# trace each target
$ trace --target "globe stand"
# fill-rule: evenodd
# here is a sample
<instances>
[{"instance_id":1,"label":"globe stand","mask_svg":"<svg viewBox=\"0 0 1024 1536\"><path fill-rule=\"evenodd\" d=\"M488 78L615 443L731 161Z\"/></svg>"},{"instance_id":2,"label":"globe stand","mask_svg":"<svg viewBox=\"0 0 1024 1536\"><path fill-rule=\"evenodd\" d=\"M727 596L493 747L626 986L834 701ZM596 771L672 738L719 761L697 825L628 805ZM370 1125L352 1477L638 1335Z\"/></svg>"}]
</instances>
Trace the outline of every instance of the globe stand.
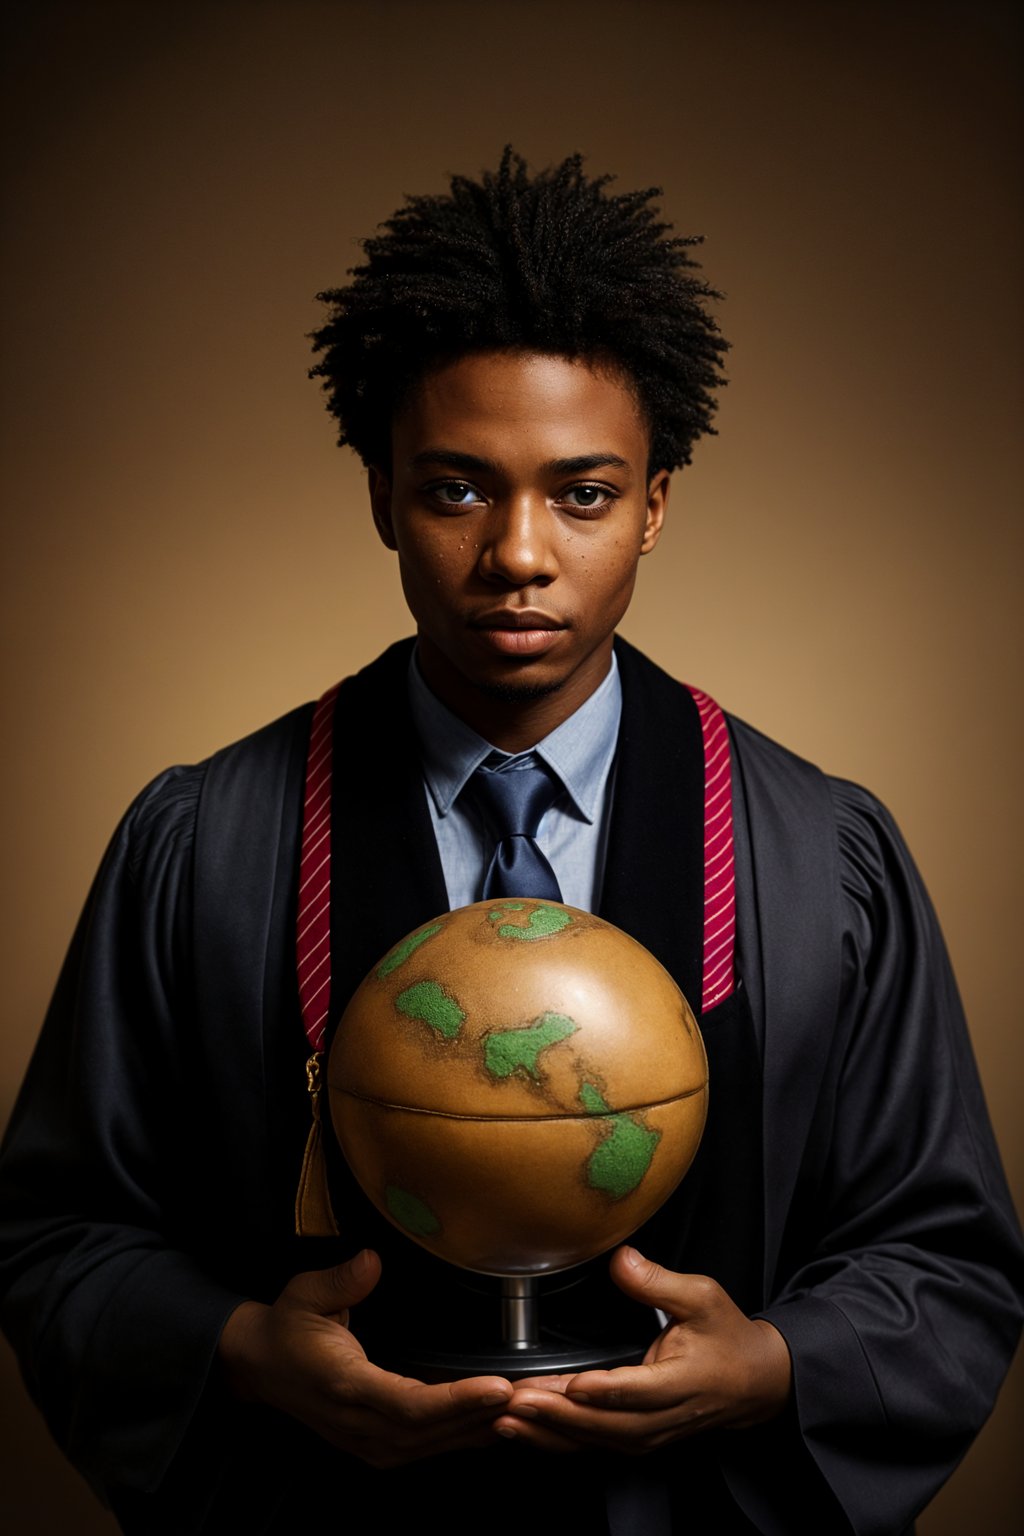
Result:
<instances>
[{"instance_id":1,"label":"globe stand","mask_svg":"<svg viewBox=\"0 0 1024 1536\"><path fill-rule=\"evenodd\" d=\"M484 1375L497 1375L511 1381L539 1375L569 1374L641 1363L647 1346L633 1342L619 1345L577 1340L562 1332L540 1328L537 1279L533 1276L502 1277L501 1311L502 1343L455 1351L403 1350L402 1371L424 1381L439 1382Z\"/></svg>"}]
</instances>

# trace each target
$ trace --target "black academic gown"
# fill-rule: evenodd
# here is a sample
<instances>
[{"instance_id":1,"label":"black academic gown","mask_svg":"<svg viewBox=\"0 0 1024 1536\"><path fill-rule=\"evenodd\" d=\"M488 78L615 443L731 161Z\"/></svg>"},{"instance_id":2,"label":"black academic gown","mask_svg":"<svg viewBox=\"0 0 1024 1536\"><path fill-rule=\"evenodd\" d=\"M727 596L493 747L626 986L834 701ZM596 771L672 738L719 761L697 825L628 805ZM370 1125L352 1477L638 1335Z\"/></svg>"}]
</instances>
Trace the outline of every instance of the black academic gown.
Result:
<instances>
[{"instance_id":1,"label":"black academic gown","mask_svg":"<svg viewBox=\"0 0 1024 1536\"><path fill-rule=\"evenodd\" d=\"M0 1171L2 1319L56 1440L117 1510L127 1530L144 1533L305 1528L305 1515L356 1519L362 1496L386 1498L391 1484L322 1446L292 1421L227 1401L213 1365L219 1327L244 1297L272 1300L290 1274L335 1262L359 1245L365 1212L343 1210L340 1242L292 1237L293 1203L309 1115L293 957L300 811L309 710L306 706L196 768L170 770L140 796L116 834L82 917L8 1133ZM864 791L824 777L737 721L732 721L740 970L733 1037L748 1096L728 1201L719 1201L724 1249L743 1256L749 1305L783 1331L794 1359L794 1405L776 1424L701 1441L702 1459L728 1487L738 1530L902 1532L953 1468L989 1411L1020 1331L1021 1246L940 933L920 881L889 817ZM334 1018L370 966L401 936L447 906L404 695L408 646L398 646L343 687L335 749ZM624 709L602 913L646 943L692 997L699 996L699 730L688 694L637 653L619 642ZM677 1446L649 1465L682 1499L694 1451ZM427 1501L457 1531L462 1487L456 1468ZM666 1262L687 1264L666 1216L648 1236ZM499 1476L492 1528L509 1490L530 1481L520 1460ZM706 1244L708 1202L698 1230L680 1204L678 1231Z\"/></svg>"}]
</instances>

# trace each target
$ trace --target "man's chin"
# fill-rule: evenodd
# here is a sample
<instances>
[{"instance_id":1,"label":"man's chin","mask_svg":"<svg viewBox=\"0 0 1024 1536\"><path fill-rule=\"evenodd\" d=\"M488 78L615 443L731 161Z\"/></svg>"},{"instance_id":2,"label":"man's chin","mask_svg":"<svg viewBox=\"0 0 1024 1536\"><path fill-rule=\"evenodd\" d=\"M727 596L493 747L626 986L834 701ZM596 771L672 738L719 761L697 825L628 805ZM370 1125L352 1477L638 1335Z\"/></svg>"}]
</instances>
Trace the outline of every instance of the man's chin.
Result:
<instances>
[{"instance_id":1,"label":"man's chin","mask_svg":"<svg viewBox=\"0 0 1024 1536\"><path fill-rule=\"evenodd\" d=\"M565 680L561 678L545 682L535 681L523 680L481 681L478 684L480 691L490 698L511 704L523 704L549 696L560 690Z\"/></svg>"}]
</instances>

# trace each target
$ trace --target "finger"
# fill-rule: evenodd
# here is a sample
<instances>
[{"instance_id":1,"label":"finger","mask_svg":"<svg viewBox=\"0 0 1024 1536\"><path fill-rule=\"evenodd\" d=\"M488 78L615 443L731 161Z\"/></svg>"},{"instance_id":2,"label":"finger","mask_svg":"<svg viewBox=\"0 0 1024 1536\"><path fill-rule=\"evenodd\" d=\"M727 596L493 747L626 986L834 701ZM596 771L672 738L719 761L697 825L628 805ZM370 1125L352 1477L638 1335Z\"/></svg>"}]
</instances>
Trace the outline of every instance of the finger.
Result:
<instances>
[{"instance_id":1,"label":"finger","mask_svg":"<svg viewBox=\"0 0 1024 1536\"><path fill-rule=\"evenodd\" d=\"M492 1432L509 1441L554 1455L570 1455L579 1452L582 1448L581 1442L545 1424L510 1415L503 1415L493 1425Z\"/></svg>"},{"instance_id":2,"label":"finger","mask_svg":"<svg viewBox=\"0 0 1024 1536\"><path fill-rule=\"evenodd\" d=\"M511 1385L500 1378L481 1378L464 1382L430 1385L386 1372L365 1361L347 1375L342 1388L319 1410L313 1427L333 1444L378 1467L396 1465L427 1455L493 1443L492 1424L511 1396Z\"/></svg>"},{"instance_id":3,"label":"finger","mask_svg":"<svg viewBox=\"0 0 1024 1536\"><path fill-rule=\"evenodd\" d=\"M671 1408L684 1402L692 1390L689 1372L677 1355L635 1366L621 1367L613 1370L582 1373L574 1378L566 1387L566 1396L572 1403L604 1410L622 1410L635 1413L648 1413Z\"/></svg>"},{"instance_id":4,"label":"finger","mask_svg":"<svg viewBox=\"0 0 1024 1536\"><path fill-rule=\"evenodd\" d=\"M337 1447L378 1468L393 1467L448 1452L483 1448L494 1445L494 1433L492 1419L466 1424L432 1425L416 1432L409 1429L398 1430L393 1423L385 1424L379 1421L370 1429L363 1423L358 1430L336 1423L328 1424L321 1432L324 1438Z\"/></svg>"},{"instance_id":5,"label":"finger","mask_svg":"<svg viewBox=\"0 0 1024 1536\"><path fill-rule=\"evenodd\" d=\"M507 1397L503 1397L499 1404L494 1402L495 1393L490 1395L483 1406L472 1402L436 1416L431 1405L424 1417L425 1402L421 1399L409 1416L382 1422L384 1427L381 1439L404 1459L431 1456L456 1450L475 1448L493 1444L495 1419L506 1409Z\"/></svg>"},{"instance_id":6,"label":"finger","mask_svg":"<svg viewBox=\"0 0 1024 1536\"><path fill-rule=\"evenodd\" d=\"M509 1382L498 1376L467 1378L445 1383L429 1384L380 1369L367 1363L367 1367L352 1382L354 1393L362 1405L385 1418L415 1429L432 1424L445 1425L462 1420L479 1418L505 1406L512 1397L513 1389Z\"/></svg>"},{"instance_id":7,"label":"finger","mask_svg":"<svg viewBox=\"0 0 1024 1536\"><path fill-rule=\"evenodd\" d=\"M375 1287L381 1275L381 1263L376 1253L369 1249L365 1249L346 1262L329 1269L305 1272L295 1277L289 1283L282 1295L289 1305L297 1305L324 1316L337 1317L345 1316L350 1308L365 1299Z\"/></svg>"},{"instance_id":8,"label":"finger","mask_svg":"<svg viewBox=\"0 0 1024 1536\"><path fill-rule=\"evenodd\" d=\"M708 1276L679 1273L666 1269L646 1258L628 1244L615 1251L610 1262L609 1272L616 1285L628 1295L645 1305L663 1310L676 1322L701 1322L720 1309L728 1299L718 1284Z\"/></svg>"},{"instance_id":9,"label":"finger","mask_svg":"<svg viewBox=\"0 0 1024 1536\"><path fill-rule=\"evenodd\" d=\"M588 1446L635 1454L652 1449L679 1434L681 1424L685 1425L686 1415L676 1406L670 1410L644 1412L616 1411L574 1403L571 1399L554 1394L538 1395L536 1399L515 1401L495 1423L495 1430L503 1436L551 1450Z\"/></svg>"},{"instance_id":10,"label":"finger","mask_svg":"<svg viewBox=\"0 0 1024 1536\"><path fill-rule=\"evenodd\" d=\"M505 1405L510 1401L514 1391L513 1385L506 1379L496 1376L463 1379L447 1384L452 1409L457 1412L489 1410Z\"/></svg>"},{"instance_id":11,"label":"finger","mask_svg":"<svg viewBox=\"0 0 1024 1536\"><path fill-rule=\"evenodd\" d=\"M517 1392L520 1388L543 1390L564 1393L568 1383L574 1379L574 1375L568 1374L561 1375L543 1375L519 1379L512 1384Z\"/></svg>"}]
</instances>

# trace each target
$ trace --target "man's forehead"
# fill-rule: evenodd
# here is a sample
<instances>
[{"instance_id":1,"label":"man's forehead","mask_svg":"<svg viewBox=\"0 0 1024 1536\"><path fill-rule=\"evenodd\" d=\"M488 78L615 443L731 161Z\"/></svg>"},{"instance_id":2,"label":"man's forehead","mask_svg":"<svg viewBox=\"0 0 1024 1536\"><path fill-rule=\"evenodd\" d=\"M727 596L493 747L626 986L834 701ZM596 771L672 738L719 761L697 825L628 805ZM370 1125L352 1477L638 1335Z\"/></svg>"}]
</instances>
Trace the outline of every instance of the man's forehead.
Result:
<instances>
[{"instance_id":1,"label":"man's forehead","mask_svg":"<svg viewBox=\"0 0 1024 1536\"><path fill-rule=\"evenodd\" d=\"M453 468L487 467L469 462L492 460L496 443L563 464L566 473L585 473L600 466L622 465L646 454L648 432L633 387L621 370L599 362L525 351L470 353L428 373L411 393L394 419L394 444L404 462L443 459Z\"/></svg>"}]
</instances>

